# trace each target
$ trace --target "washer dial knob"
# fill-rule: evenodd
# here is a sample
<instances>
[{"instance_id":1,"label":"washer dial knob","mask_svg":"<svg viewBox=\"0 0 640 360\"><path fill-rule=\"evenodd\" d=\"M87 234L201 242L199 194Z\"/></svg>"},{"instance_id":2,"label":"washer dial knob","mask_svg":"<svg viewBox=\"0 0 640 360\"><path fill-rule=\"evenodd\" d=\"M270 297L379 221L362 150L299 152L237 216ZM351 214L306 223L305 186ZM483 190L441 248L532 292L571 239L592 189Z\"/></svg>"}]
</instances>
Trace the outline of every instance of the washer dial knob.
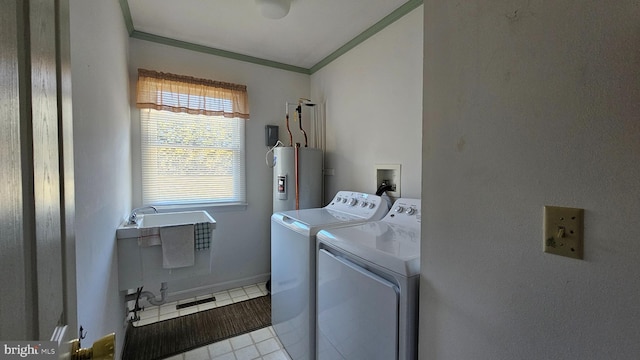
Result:
<instances>
[{"instance_id":1,"label":"washer dial knob","mask_svg":"<svg viewBox=\"0 0 640 360\"><path fill-rule=\"evenodd\" d=\"M351 206L355 206L358 202L358 200L354 198L351 198L349 201L348 205Z\"/></svg>"},{"instance_id":2,"label":"washer dial knob","mask_svg":"<svg viewBox=\"0 0 640 360\"><path fill-rule=\"evenodd\" d=\"M398 213L402 213L404 210L405 209L401 206L399 206L394 210Z\"/></svg>"},{"instance_id":3,"label":"washer dial knob","mask_svg":"<svg viewBox=\"0 0 640 360\"><path fill-rule=\"evenodd\" d=\"M409 208L406 210L406 214L411 215L415 214L416 213L416 209L414 208Z\"/></svg>"}]
</instances>

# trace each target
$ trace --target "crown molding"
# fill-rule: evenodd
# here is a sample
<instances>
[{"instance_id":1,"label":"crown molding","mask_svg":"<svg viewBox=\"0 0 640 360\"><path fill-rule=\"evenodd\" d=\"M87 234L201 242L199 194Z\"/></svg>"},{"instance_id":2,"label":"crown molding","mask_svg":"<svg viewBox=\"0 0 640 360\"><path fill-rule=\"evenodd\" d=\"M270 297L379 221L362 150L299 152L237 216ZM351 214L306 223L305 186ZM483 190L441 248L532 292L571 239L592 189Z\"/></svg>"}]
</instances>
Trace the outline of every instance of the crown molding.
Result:
<instances>
[{"instance_id":1,"label":"crown molding","mask_svg":"<svg viewBox=\"0 0 640 360\"><path fill-rule=\"evenodd\" d=\"M269 60L250 56L237 53L183 41L134 30L130 35L130 37L138 39L157 43L198 52L219 56L232 59L270 67L305 74L310 74L309 69Z\"/></svg>"},{"instance_id":2,"label":"crown molding","mask_svg":"<svg viewBox=\"0 0 640 360\"><path fill-rule=\"evenodd\" d=\"M366 40L418 7L423 4L423 0L410 0L364 31L323 59L309 69L311 75L338 58Z\"/></svg>"},{"instance_id":3,"label":"crown molding","mask_svg":"<svg viewBox=\"0 0 640 360\"><path fill-rule=\"evenodd\" d=\"M134 32L134 28L131 14L128 2L128 0L119 0L120 5L124 20L129 36Z\"/></svg>"},{"instance_id":4,"label":"crown molding","mask_svg":"<svg viewBox=\"0 0 640 360\"><path fill-rule=\"evenodd\" d=\"M119 0L122 11L125 24L130 37L138 39L194 51L228 58L236 60L309 75L316 72L352 49L410 12L423 4L423 0L410 0L361 33L329 55L310 68L306 68L250 56L206 46L156 35L135 30L128 2L128 0Z\"/></svg>"}]
</instances>

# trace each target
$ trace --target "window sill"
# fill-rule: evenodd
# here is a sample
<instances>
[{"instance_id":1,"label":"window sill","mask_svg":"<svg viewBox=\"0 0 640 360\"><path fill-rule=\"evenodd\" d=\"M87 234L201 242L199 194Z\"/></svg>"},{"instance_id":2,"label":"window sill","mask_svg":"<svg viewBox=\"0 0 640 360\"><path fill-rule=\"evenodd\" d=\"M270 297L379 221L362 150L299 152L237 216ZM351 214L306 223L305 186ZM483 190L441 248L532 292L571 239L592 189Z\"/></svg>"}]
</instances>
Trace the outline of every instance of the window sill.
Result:
<instances>
[{"instance_id":1,"label":"window sill","mask_svg":"<svg viewBox=\"0 0 640 360\"><path fill-rule=\"evenodd\" d=\"M193 211L202 210L214 212L226 212L241 211L245 211L248 205L247 203L226 203L222 204L212 203L205 203L201 204L195 204L173 205L154 205L159 212Z\"/></svg>"}]
</instances>

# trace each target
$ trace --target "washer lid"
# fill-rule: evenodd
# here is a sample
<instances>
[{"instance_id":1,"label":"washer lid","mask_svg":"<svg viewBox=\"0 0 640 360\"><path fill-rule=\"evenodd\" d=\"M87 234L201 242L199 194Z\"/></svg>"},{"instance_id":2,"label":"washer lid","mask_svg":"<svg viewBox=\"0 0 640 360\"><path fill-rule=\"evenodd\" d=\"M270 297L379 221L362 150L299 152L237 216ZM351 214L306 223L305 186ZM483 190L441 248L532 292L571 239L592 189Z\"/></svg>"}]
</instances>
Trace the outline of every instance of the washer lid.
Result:
<instances>
[{"instance_id":1,"label":"washer lid","mask_svg":"<svg viewBox=\"0 0 640 360\"><path fill-rule=\"evenodd\" d=\"M318 242L328 244L362 259L378 265L403 276L413 276L419 274L420 270L420 229L390 223L383 221L376 221L340 228L321 230L317 235Z\"/></svg>"},{"instance_id":2,"label":"washer lid","mask_svg":"<svg viewBox=\"0 0 640 360\"><path fill-rule=\"evenodd\" d=\"M366 221L364 218L338 211L321 208L312 208L314 209L293 210L274 213L271 220L293 229L314 233L314 234L322 228L327 228L346 225Z\"/></svg>"}]
</instances>

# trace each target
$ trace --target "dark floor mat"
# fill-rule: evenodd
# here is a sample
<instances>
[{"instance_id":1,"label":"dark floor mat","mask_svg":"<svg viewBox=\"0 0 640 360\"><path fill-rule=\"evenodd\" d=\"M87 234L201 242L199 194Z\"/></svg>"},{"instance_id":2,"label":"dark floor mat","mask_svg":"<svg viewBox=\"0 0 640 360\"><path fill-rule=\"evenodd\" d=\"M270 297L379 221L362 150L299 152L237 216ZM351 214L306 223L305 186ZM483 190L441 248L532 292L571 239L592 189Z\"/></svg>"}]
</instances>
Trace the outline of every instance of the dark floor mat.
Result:
<instances>
[{"instance_id":1,"label":"dark floor mat","mask_svg":"<svg viewBox=\"0 0 640 360\"><path fill-rule=\"evenodd\" d=\"M196 313L137 327L130 325L126 331L125 340L122 357L123 360L151 360L162 359L222 340L246 333L271 325L271 299L268 295Z\"/></svg>"}]
</instances>

